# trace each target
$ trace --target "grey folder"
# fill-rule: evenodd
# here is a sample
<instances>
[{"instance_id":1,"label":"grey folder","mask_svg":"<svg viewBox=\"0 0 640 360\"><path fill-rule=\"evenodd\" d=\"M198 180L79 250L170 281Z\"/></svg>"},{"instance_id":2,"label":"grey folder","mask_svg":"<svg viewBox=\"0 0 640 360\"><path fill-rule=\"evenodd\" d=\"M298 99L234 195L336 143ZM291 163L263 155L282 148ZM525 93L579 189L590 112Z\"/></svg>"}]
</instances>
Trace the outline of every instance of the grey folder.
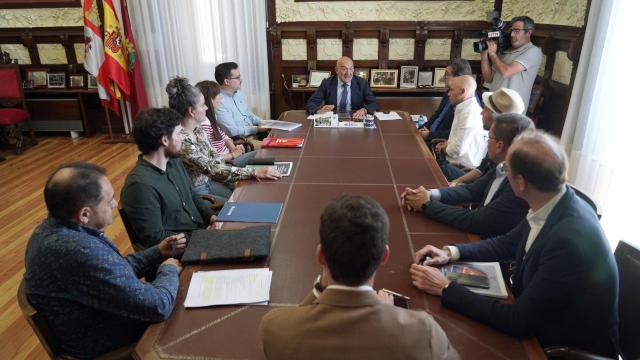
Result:
<instances>
[{"instance_id":1,"label":"grey folder","mask_svg":"<svg viewBox=\"0 0 640 360\"><path fill-rule=\"evenodd\" d=\"M197 230L193 231L188 245L182 257L181 262L187 264L213 262L226 262L249 261L261 258L265 258L269 255L271 243L271 236L270 225L258 225L236 230Z\"/></svg>"}]
</instances>

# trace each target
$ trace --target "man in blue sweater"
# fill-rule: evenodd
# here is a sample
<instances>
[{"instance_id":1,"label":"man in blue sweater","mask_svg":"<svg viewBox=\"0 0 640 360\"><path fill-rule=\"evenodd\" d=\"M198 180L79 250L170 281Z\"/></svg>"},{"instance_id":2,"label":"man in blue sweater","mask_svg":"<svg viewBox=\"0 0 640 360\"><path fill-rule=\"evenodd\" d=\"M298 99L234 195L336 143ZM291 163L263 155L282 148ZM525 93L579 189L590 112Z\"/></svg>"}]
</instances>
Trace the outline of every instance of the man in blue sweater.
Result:
<instances>
[{"instance_id":1,"label":"man in blue sweater","mask_svg":"<svg viewBox=\"0 0 640 360\"><path fill-rule=\"evenodd\" d=\"M112 209L117 206L112 185L106 177L104 168L88 163L71 163L58 168L50 177L45 186L44 195L49 215L34 231L28 243L25 258L26 271L24 277L29 302L46 320L64 354L79 358L93 358L137 341L150 323L163 321L169 317L174 307L179 283L180 262L172 257L182 254L186 245L185 236L181 234L168 237L155 246L134 254L122 256L113 242L104 235L104 228L112 222ZM154 282L144 282L139 280L145 270L159 264Z\"/></svg>"}]
</instances>

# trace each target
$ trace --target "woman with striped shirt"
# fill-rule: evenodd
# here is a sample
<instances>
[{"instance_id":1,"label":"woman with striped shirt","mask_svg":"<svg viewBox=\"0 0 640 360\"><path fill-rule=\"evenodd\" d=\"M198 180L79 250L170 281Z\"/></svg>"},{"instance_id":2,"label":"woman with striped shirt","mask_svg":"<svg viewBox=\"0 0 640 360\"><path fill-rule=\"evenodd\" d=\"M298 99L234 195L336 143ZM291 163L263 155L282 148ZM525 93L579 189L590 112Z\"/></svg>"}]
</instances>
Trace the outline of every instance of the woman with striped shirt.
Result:
<instances>
[{"instance_id":1,"label":"woman with striped shirt","mask_svg":"<svg viewBox=\"0 0 640 360\"><path fill-rule=\"evenodd\" d=\"M199 126L204 130L208 137L217 154L219 154L223 160L239 167L244 167L249 159L255 157L257 151L252 151L245 154L243 146L234 144L233 140L229 138L222 128L218 124L215 115L215 110L220 104L222 100L222 94L220 94L220 88L219 84L213 81L206 80L197 83L196 86L202 93L205 99L205 104L208 108L206 113L207 119Z\"/></svg>"}]
</instances>

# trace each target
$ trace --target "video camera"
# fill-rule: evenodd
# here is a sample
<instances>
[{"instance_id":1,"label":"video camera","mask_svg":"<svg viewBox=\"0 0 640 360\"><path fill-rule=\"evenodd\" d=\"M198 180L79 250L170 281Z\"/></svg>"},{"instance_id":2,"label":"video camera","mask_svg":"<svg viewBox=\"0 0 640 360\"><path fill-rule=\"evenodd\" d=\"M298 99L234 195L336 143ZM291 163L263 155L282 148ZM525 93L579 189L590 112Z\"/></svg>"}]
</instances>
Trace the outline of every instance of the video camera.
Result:
<instances>
[{"instance_id":1,"label":"video camera","mask_svg":"<svg viewBox=\"0 0 640 360\"><path fill-rule=\"evenodd\" d=\"M473 43L474 52L479 53L488 48L487 41L494 41L497 45L497 52L501 53L510 48L511 44L510 32L506 29L508 24L500 18L499 12L493 11L491 19L493 26L492 31L482 31L481 40Z\"/></svg>"}]
</instances>

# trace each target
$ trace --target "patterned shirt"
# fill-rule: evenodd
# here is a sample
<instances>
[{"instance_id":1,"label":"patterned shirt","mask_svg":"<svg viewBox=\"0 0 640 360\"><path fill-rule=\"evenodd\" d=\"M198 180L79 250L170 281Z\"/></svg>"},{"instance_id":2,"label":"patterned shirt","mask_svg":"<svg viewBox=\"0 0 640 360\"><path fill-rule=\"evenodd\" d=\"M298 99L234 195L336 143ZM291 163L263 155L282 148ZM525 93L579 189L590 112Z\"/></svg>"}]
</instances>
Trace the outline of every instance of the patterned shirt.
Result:
<instances>
[{"instance_id":1,"label":"patterned shirt","mask_svg":"<svg viewBox=\"0 0 640 360\"><path fill-rule=\"evenodd\" d=\"M164 259L157 246L123 257L116 247L101 231L77 225L66 226L50 216L36 228L28 242L25 257L25 279L29 301L46 320L65 354L80 358L92 358L137 341L149 323L163 321L169 317L173 309L179 284L178 271L174 265L159 265L156 278L152 283L143 282L138 279L148 267L158 265Z\"/></svg>"},{"instance_id":2,"label":"patterned shirt","mask_svg":"<svg viewBox=\"0 0 640 360\"><path fill-rule=\"evenodd\" d=\"M216 152L208 140L204 131L201 127L194 128L195 142L184 128L180 132L182 139L182 155L184 164L194 186L198 186L203 184L210 180L232 185L239 180L252 178L255 174L255 170L250 168L241 168L226 164Z\"/></svg>"}]
</instances>

